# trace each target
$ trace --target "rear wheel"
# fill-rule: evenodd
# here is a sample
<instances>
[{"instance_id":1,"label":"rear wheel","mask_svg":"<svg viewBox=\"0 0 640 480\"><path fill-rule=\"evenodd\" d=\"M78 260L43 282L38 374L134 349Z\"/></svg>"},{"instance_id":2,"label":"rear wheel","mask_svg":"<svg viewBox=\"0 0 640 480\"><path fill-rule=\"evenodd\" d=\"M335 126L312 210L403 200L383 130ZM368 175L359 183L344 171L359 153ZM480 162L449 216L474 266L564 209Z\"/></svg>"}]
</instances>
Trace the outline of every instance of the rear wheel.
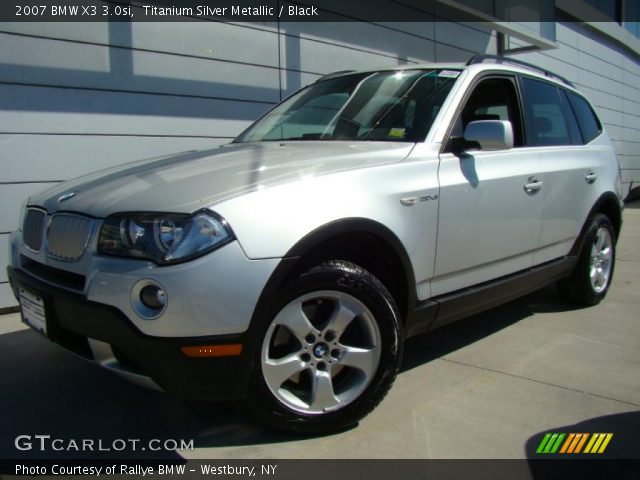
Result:
<instances>
[{"instance_id":1,"label":"rear wheel","mask_svg":"<svg viewBox=\"0 0 640 480\"><path fill-rule=\"evenodd\" d=\"M581 251L575 268L571 276L558 282L559 289L565 298L580 305L590 306L598 304L606 295L612 280L615 262L615 232L609 218L603 214L596 214L590 221L585 237L585 241Z\"/></svg>"},{"instance_id":2,"label":"rear wheel","mask_svg":"<svg viewBox=\"0 0 640 480\"><path fill-rule=\"evenodd\" d=\"M351 263L332 260L302 275L282 290L265 316L261 330L261 343L256 353L248 402L250 410L260 418L276 428L304 433L324 433L343 429L355 423L375 408L386 394L393 382L400 364L401 346L399 316L392 297L382 283L367 271Z\"/></svg>"}]
</instances>

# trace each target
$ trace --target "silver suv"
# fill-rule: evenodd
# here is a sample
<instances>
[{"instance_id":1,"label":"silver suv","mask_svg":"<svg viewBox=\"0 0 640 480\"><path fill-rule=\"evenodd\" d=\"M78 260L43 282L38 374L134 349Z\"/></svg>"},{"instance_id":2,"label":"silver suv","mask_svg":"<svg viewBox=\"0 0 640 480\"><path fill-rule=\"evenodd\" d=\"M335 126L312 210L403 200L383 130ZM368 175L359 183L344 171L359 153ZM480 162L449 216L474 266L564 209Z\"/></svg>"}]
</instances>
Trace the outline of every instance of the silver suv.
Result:
<instances>
[{"instance_id":1,"label":"silver suv","mask_svg":"<svg viewBox=\"0 0 640 480\"><path fill-rule=\"evenodd\" d=\"M590 306L604 299L612 279L622 208L619 168L612 144L588 101L569 82L549 72L511 59L482 55L463 65L426 65L328 75L283 101L228 145L208 151L193 151L134 163L70 181L31 198L24 208L22 229L12 234L9 277L26 323L64 347L134 381L189 397L209 399L244 399L248 410L276 428L307 433L332 432L356 423L382 401L398 372L405 339L522 295L555 281L568 300Z\"/></svg>"}]
</instances>

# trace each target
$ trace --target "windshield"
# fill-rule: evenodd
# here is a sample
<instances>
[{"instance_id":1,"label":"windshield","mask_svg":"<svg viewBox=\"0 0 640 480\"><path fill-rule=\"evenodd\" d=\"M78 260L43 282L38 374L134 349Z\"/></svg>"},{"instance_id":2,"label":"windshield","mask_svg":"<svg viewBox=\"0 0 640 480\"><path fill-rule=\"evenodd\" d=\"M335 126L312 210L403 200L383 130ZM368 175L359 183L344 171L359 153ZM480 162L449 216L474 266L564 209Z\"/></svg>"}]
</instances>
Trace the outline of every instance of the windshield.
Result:
<instances>
[{"instance_id":1,"label":"windshield","mask_svg":"<svg viewBox=\"0 0 640 480\"><path fill-rule=\"evenodd\" d=\"M256 122L233 142L281 141L288 140L332 140L416 142L424 140L441 106L460 72L456 70L408 70L353 74L320 81L298 92Z\"/></svg>"}]
</instances>

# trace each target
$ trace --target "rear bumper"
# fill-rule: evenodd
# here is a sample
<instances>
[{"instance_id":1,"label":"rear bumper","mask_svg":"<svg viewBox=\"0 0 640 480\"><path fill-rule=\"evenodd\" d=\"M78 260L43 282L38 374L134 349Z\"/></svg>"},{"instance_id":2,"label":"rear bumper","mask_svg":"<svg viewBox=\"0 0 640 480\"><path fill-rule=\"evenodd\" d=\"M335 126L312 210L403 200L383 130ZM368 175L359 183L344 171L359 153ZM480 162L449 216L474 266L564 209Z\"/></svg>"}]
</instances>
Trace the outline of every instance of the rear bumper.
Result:
<instances>
[{"instance_id":1,"label":"rear bumper","mask_svg":"<svg viewBox=\"0 0 640 480\"><path fill-rule=\"evenodd\" d=\"M245 397L250 365L250 348L243 348L240 355L221 357L187 357L180 348L188 346L240 344L245 345L245 334L201 337L179 338L153 337L144 334L117 308L88 300L80 293L76 294L53 286L38 279L20 269L8 267L7 272L14 294L18 297L19 288L23 288L41 297L44 301L47 319L47 333L50 340L83 357L147 387L156 385L167 392L190 398L213 400L227 400Z\"/></svg>"}]
</instances>

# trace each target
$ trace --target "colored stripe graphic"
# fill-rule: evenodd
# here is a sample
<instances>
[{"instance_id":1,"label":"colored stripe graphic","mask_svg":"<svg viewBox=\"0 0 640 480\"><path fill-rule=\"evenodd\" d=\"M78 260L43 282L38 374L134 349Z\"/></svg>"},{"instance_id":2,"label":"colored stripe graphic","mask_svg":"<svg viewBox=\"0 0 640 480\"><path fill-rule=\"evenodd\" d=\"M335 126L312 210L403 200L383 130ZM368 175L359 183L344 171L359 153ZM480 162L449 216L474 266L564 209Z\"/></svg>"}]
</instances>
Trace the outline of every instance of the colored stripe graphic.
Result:
<instances>
[{"instance_id":1,"label":"colored stripe graphic","mask_svg":"<svg viewBox=\"0 0 640 480\"><path fill-rule=\"evenodd\" d=\"M564 433L560 433L555 443L551 449L549 453L556 453L559 447L566 434Z\"/></svg>"},{"instance_id":2,"label":"colored stripe graphic","mask_svg":"<svg viewBox=\"0 0 640 480\"><path fill-rule=\"evenodd\" d=\"M612 433L608 433L607 432L606 437L601 446L598 452L596 453L601 454L605 451L605 450L611 440L613 436L613 434Z\"/></svg>"},{"instance_id":3,"label":"colored stripe graphic","mask_svg":"<svg viewBox=\"0 0 640 480\"><path fill-rule=\"evenodd\" d=\"M582 436L579 442L574 451L574 453L581 453L581 451L586 441L589 436L589 434L585 433L586 434L582 434Z\"/></svg>"},{"instance_id":4,"label":"colored stripe graphic","mask_svg":"<svg viewBox=\"0 0 640 480\"><path fill-rule=\"evenodd\" d=\"M591 453L592 448L598 436L598 434L593 434L595 435L592 435L585 449L585 453Z\"/></svg>"},{"instance_id":5,"label":"colored stripe graphic","mask_svg":"<svg viewBox=\"0 0 640 480\"><path fill-rule=\"evenodd\" d=\"M549 434L548 432L543 438L536 451L537 454L543 453L545 447L549 440L551 436L550 432Z\"/></svg>"},{"instance_id":6,"label":"colored stripe graphic","mask_svg":"<svg viewBox=\"0 0 640 480\"><path fill-rule=\"evenodd\" d=\"M567 453L571 454L574 453L579 441L581 440L582 436L582 434L575 434L575 435L574 439L567 452Z\"/></svg>"},{"instance_id":7,"label":"colored stripe graphic","mask_svg":"<svg viewBox=\"0 0 640 480\"><path fill-rule=\"evenodd\" d=\"M592 438L586 448L584 453L598 454L603 453L608 445L613 435L614 434L608 433L599 433L597 434L593 434Z\"/></svg>"},{"instance_id":8,"label":"colored stripe graphic","mask_svg":"<svg viewBox=\"0 0 640 480\"><path fill-rule=\"evenodd\" d=\"M552 450L553 447L558 437L558 435L557 433L553 433L546 446L543 453L553 453Z\"/></svg>"},{"instance_id":9,"label":"colored stripe graphic","mask_svg":"<svg viewBox=\"0 0 640 480\"><path fill-rule=\"evenodd\" d=\"M544 437L537 449L536 453L556 453L561 444L562 441L566 435L565 433L547 433Z\"/></svg>"},{"instance_id":10,"label":"colored stripe graphic","mask_svg":"<svg viewBox=\"0 0 640 480\"><path fill-rule=\"evenodd\" d=\"M539 454L578 454L582 453L587 454L602 454L607 447L613 436L613 433L568 433L546 433L540 443L536 451Z\"/></svg>"},{"instance_id":11,"label":"colored stripe graphic","mask_svg":"<svg viewBox=\"0 0 640 480\"><path fill-rule=\"evenodd\" d=\"M567 439L560 452L558 452L562 454L566 453L567 450L569 446L570 446L574 439L576 434L574 433L570 433Z\"/></svg>"}]
</instances>

